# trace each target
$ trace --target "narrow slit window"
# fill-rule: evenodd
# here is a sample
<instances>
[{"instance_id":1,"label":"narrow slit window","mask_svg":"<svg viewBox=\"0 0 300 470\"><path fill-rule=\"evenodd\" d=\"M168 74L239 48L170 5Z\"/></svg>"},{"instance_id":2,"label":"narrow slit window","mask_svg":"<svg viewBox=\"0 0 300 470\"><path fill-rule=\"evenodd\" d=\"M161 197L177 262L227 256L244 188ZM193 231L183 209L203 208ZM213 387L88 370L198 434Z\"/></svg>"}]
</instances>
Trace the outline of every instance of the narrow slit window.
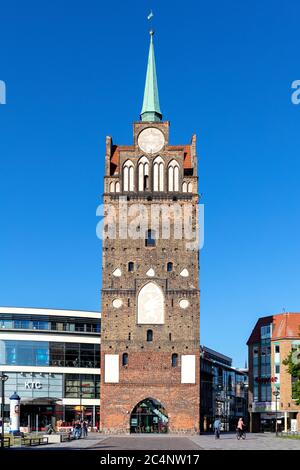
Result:
<instances>
[{"instance_id":1,"label":"narrow slit window","mask_svg":"<svg viewBox=\"0 0 300 470\"><path fill-rule=\"evenodd\" d=\"M127 366L128 364L128 354L126 353L125 352L122 356L122 366Z\"/></svg>"},{"instance_id":2,"label":"narrow slit window","mask_svg":"<svg viewBox=\"0 0 300 470\"><path fill-rule=\"evenodd\" d=\"M178 365L178 354L174 353L173 355L172 353L172 367L177 367Z\"/></svg>"},{"instance_id":3,"label":"narrow slit window","mask_svg":"<svg viewBox=\"0 0 300 470\"><path fill-rule=\"evenodd\" d=\"M133 262L129 262L128 265L128 272L133 272L134 270L134 263Z\"/></svg>"},{"instance_id":4,"label":"narrow slit window","mask_svg":"<svg viewBox=\"0 0 300 470\"><path fill-rule=\"evenodd\" d=\"M173 270L173 263L172 262L168 262L167 265L167 272L172 272Z\"/></svg>"},{"instance_id":5,"label":"narrow slit window","mask_svg":"<svg viewBox=\"0 0 300 470\"><path fill-rule=\"evenodd\" d=\"M149 177L148 175L144 175L144 190L148 190L149 188Z\"/></svg>"},{"instance_id":6,"label":"narrow slit window","mask_svg":"<svg viewBox=\"0 0 300 470\"><path fill-rule=\"evenodd\" d=\"M147 330L147 342L152 342L153 340L153 331L151 330Z\"/></svg>"},{"instance_id":7,"label":"narrow slit window","mask_svg":"<svg viewBox=\"0 0 300 470\"><path fill-rule=\"evenodd\" d=\"M145 246L148 247L155 247L156 243L155 236L155 231L150 229L146 232Z\"/></svg>"}]
</instances>

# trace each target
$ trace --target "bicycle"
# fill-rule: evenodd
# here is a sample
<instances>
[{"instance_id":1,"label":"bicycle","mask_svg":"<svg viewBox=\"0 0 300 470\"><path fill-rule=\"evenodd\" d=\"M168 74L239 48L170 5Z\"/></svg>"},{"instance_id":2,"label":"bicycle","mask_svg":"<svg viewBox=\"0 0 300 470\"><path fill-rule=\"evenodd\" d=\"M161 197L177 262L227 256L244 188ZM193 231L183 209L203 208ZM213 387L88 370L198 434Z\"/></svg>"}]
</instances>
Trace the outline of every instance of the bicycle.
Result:
<instances>
[{"instance_id":1,"label":"bicycle","mask_svg":"<svg viewBox=\"0 0 300 470\"><path fill-rule=\"evenodd\" d=\"M246 438L246 432L244 430L238 429L237 430L236 434L237 440L243 439L244 441Z\"/></svg>"}]
</instances>

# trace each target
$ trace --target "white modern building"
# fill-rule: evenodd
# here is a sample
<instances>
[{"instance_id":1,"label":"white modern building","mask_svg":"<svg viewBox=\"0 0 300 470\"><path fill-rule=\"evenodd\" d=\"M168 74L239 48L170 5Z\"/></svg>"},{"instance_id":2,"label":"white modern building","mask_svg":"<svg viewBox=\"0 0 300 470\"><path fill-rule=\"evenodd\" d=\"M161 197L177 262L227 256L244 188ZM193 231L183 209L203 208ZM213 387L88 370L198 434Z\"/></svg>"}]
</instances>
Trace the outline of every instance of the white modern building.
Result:
<instances>
[{"instance_id":1,"label":"white modern building","mask_svg":"<svg viewBox=\"0 0 300 470\"><path fill-rule=\"evenodd\" d=\"M37 428L41 430L49 423L61 425L71 425L74 420L83 418L89 421L91 426L97 426L99 422L100 408L100 344L101 312L42 309L34 308L22 308L0 307L0 373L4 372L9 378L5 383L5 421L9 419L9 398L15 391L21 398L20 414L22 427L28 427L32 430Z\"/></svg>"}]
</instances>

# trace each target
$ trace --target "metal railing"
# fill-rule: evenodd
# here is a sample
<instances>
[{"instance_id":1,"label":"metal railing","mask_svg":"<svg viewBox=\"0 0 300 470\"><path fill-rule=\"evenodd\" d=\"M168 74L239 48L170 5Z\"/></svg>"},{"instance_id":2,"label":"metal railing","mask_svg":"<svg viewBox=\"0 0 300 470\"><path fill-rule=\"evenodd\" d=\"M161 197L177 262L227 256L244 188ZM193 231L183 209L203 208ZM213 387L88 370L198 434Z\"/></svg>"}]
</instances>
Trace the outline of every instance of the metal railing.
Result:
<instances>
[{"instance_id":1,"label":"metal railing","mask_svg":"<svg viewBox=\"0 0 300 470\"><path fill-rule=\"evenodd\" d=\"M6 437L2 438L0 436L1 448L10 448L10 437Z\"/></svg>"}]
</instances>

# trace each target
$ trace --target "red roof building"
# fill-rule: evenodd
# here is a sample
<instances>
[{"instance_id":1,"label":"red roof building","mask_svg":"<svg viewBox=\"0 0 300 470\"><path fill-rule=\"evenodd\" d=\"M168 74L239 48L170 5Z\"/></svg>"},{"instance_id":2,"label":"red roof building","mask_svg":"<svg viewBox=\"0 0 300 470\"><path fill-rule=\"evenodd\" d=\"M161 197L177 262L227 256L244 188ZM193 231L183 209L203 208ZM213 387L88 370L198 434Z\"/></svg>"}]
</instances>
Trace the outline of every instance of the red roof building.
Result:
<instances>
[{"instance_id":1,"label":"red roof building","mask_svg":"<svg viewBox=\"0 0 300 470\"><path fill-rule=\"evenodd\" d=\"M249 350L249 401L250 427L253 432L267 430L271 431L280 430L287 431L291 430L300 431L300 406L296 403L293 385L298 379L289 374L283 362L288 356L291 351L300 351L300 313L289 312L260 318L257 322L247 342Z\"/></svg>"}]
</instances>

